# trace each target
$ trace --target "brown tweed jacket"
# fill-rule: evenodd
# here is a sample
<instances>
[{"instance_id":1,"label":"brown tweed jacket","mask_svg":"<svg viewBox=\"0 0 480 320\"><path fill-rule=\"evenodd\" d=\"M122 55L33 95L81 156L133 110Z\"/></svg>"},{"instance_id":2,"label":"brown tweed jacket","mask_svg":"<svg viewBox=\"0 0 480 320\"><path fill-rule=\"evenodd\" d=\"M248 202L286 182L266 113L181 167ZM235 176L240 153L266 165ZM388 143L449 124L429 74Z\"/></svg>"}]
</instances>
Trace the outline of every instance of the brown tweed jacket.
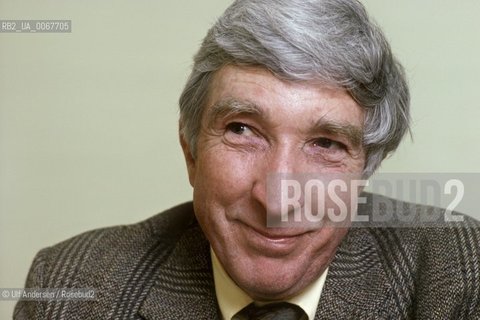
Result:
<instances>
[{"instance_id":1,"label":"brown tweed jacket","mask_svg":"<svg viewBox=\"0 0 480 320\"><path fill-rule=\"evenodd\" d=\"M19 301L14 312L14 319L219 319L219 311L216 300L208 244L194 217L191 202L176 207L137 224L90 231L39 252L35 258L26 282L26 287L81 288L97 288L97 299L93 301ZM340 246L330 268L315 319L480 319L480 223L467 218L465 222L439 228L352 228Z\"/></svg>"}]
</instances>

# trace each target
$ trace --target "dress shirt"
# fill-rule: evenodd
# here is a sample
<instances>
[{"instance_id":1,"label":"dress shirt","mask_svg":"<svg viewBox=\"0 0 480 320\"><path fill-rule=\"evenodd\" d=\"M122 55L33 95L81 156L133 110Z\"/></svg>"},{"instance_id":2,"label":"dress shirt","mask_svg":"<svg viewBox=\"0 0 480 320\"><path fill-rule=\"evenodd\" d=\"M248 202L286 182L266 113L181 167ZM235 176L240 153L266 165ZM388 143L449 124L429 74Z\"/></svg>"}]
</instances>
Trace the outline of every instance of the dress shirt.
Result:
<instances>
[{"instance_id":1,"label":"dress shirt","mask_svg":"<svg viewBox=\"0 0 480 320\"><path fill-rule=\"evenodd\" d=\"M211 255L216 295L223 320L232 320L237 313L249 304L253 302L254 300L241 289L235 283L226 272L217 257L212 248L211 249ZM286 301L287 302L297 305L303 309L307 315L309 320L313 320L314 319L317 307L326 278L328 271L328 267L316 280L305 288L302 292ZM255 302L259 304L263 304L266 302L256 301Z\"/></svg>"}]
</instances>

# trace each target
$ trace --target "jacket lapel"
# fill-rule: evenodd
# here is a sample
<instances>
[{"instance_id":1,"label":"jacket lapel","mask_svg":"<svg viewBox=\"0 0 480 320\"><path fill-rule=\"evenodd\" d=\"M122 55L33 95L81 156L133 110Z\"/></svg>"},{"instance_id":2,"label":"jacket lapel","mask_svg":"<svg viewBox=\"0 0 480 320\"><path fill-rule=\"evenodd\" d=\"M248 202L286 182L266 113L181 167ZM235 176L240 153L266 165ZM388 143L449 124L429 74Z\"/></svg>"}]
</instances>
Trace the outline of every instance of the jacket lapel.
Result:
<instances>
[{"instance_id":1,"label":"jacket lapel","mask_svg":"<svg viewBox=\"0 0 480 320\"><path fill-rule=\"evenodd\" d=\"M392 315L392 310L396 310L394 295L379 257L375 238L368 229L358 228L353 228L349 232L337 251L336 255L330 266L326 282L318 306L315 319L382 319ZM158 270L155 283L147 295L139 311L139 315L148 320L167 319L221 319L216 298L210 257L209 244L197 224L182 236L167 261Z\"/></svg>"},{"instance_id":2,"label":"jacket lapel","mask_svg":"<svg viewBox=\"0 0 480 320\"><path fill-rule=\"evenodd\" d=\"M352 227L339 247L330 267L317 310L315 319L372 319L401 318L403 314L398 288L392 287L392 273L387 273L385 253L378 241L378 230L370 228ZM165 319L220 319L220 313L216 298L210 255L210 246L203 233L193 217L192 224L185 231L176 244L169 258L156 271L154 284L145 296L138 315L148 320Z\"/></svg>"},{"instance_id":3,"label":"jacket lapel","mask_svg":"<svg viewBox=\"0 0 480 320\"><path fill-rule=\"evenodd\" d=\"M338 249L334 259L331 263L324 288L318 306L315 319L376 319L397 318L400 314L394 314L397 309L394 293L384 270L381 259L378 254L377 242L369 229L361 228L352 228Z\"/></svg>"},{"instance_id":4,"label":"jacket lapel","mask_svg":"<svg viewBox=\"0 0 480 320\"><path fill-rule=\"evenodd\" d=\"M158 269L155 283L146 296L139 310L139 315L147 320L172 319L219 319L219 311L216 298L210 257L209 244L198 225L194 223L181 237L167 261Z\"/></svg>"}]
</instances>

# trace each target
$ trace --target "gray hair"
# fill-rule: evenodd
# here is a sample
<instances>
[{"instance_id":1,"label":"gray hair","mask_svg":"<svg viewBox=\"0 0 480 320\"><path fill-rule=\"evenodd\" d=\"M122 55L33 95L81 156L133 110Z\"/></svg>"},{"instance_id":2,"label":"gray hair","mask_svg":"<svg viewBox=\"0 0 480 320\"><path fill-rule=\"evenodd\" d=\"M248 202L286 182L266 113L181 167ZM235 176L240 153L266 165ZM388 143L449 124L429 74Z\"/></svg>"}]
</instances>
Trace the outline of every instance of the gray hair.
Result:
<instances>
[{"instance_id":1,"label":"gray hair","mask_svg":"<svg viewBox=\"0 0 480 320\"><path fill-rule=\"evenodd\" d=\"M316 82L345 88L357 103L365 109L365 115L363 145L366 151L365 177L371 175L379 166L383 159L397 148L402 138L409 129L409 92L403 69L393 56L389 45L379 27L372 22L362 4L355 0L236 0L225 12L208 32L194 60L193 70L180 97L180 129L194 157L206 97L213 74L227 64L237 65L260 66L270 70L276 77L290 81Z\"/></svg>"}]
</instances>

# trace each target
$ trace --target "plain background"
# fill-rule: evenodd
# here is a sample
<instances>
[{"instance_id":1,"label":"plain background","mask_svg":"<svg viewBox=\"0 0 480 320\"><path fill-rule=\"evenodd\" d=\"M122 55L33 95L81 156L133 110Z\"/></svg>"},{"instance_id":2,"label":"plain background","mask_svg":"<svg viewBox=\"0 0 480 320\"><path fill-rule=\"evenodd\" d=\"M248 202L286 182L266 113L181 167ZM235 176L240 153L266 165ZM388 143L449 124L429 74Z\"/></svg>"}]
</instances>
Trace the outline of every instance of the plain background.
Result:
<instances>
[{"instance_id":1,"label":"plain background","mask_svg":"<svg viewBox=\"0 0 480 320\"><path fill-rule=\"evenodd\" d=\"M0 34L0 288L22 287L31 261L38 250L90 229L139 221L191 197L191 191L177 137L177 100L188 74L192 58L208 28L229 4L228 0L186 1L76 1L0 0L0 19L72 19L72 34ZM383 28L397 56L406 68L411 88L414 141L407 139L395 155L383 163L382 172L480 172L479 142L480 96L480 46L478 34L480 27L480 2L476 0L449 1L427 0L364 0L367 9ZM0 301L0 319L10 319L14 302Z\"/></svg>"}]
</instances>

